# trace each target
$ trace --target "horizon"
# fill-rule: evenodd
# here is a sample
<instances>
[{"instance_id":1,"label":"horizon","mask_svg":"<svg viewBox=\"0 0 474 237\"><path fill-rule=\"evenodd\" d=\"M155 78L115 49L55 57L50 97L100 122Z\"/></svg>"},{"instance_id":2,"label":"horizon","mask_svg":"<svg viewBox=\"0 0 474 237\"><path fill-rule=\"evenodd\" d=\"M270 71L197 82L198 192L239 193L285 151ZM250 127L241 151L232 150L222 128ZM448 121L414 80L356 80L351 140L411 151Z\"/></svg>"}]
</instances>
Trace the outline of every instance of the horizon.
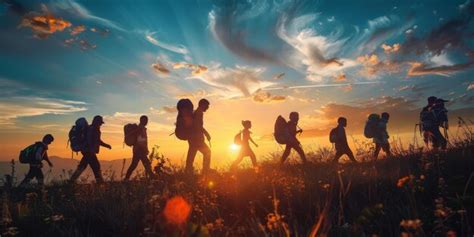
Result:
<instances>
[{"instance_id":1,"label":"horizon","mask_svg":"<svg viewBox=\"0 0 474 237\"><path fill-rule=\"evenodd\" d=\"M188 143L173 136L177 101L181 98L191 98L196 108L198 99L207 98L211 104L204 116L204 127L212 134L212 163L220 166L233 161L238 153L232 146L234 136L242 129L241 120L251 120L253 136L260 147L254 149L260 159L281 148L273 139L273 124L279 114L287 119L290 111L300 112L299 126L303 129L302 144L306 147L329 147L328 135L340 115L348 118L347 134L362 140L363 127L369 113L389 112L391 116L388 126L390 136L402 139L404 144L410 143L420 110L426 103L426 97L433 95L448 100L451 133L456 133L457 117L474 120L474 82L472 76L474 61L473 21L474 3L468 0L419 2L405 1L390 1L379 4L375 1L337 3L328 1L262 1L230 2L193 0L185 1L122 1L111 4L107 1L9 1L0 2L0 144L0 161L8 161L17 157L21 149L50 133L56 136L48 155L67 158L72 153L67 146L67 133L78 117L86 117L90 123L95 115L103 115L102 140L112 145L113 150L101 149L99 160L123 159L132 155L131 149L123 145L123 126L127 123L137 123L142 113L149 116L149 147L159 145L162 153L177 163L184 161ZM32 16L54 19L55 24L47 27L36 25ZM203 161L198 154L197 163Z\"/></svg>"}]
</instances>

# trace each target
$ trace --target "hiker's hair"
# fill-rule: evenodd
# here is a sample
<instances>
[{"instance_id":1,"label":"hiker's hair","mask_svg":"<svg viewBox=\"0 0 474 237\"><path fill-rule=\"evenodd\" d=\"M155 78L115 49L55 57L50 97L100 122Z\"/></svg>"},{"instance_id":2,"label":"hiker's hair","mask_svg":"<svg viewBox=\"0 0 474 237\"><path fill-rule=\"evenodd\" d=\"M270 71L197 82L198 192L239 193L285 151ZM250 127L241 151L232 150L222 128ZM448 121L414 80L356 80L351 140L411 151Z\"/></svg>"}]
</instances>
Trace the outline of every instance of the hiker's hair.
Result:
<instances>
[{"instance_id":1,"label":"hiker's hair","mask_svg":"<svg viewBox=\"0 0 474 237\"><path fill-rule=\"evenodd\" d=\"M54 137L50 134L46 134L43 138L42 141L45 142L50 142L54 141Z\"/></svg>"},{"instance_id":2,"label":"hiker's hair","mask_svg":"<svg viewBox=\"0 0 474 237\"><path fill-rule=\"evenodd\" d=\"M244 120L241 122L244 128L247 128L251 126L251 121L249 120Z\"/></svg>"},{"instance_id":3,"label":"hiker's hair","mask_svg":"<svg viewBox=\"0 0 474 237\"><path fill-rule=\"evenodd\" d=\"M339 117L337 121L339 123L337 124L341 124L348 121L347 120L345 117L344 117Z\"/></svg>"},{"instance_id":4,"label":"hiker's hair","mask_svg":"<svg viewBox=\"0 0 474 237\"><path fill-rule=\"evenodd\" d=\"M387 120L390 116L388 112L383 112L381 115L382 118L387 118Z\"/></svg>"},{"instance_id":5,"label":"hiker's hair","mask_svg":"<svg viewBox=\"0 0 474 237\"><path fill-rule=\"evenodd\" d=\"M299 118L299 113L297 112L291 112L289 115L290 120L292 120L292 118Z\"/></svg>"},{"instance_id":6,"label":"hiker's hair","mask_svg":"<svg viewBox=\"0 0 474 237\"><path fill-rule=\"evenodd\" d=\"M210 105L210 102L206 99L202 99L198 102L198 106L205 106Z\"/></svg>"},{"instance_id":7,"label":"hiker's hair","mask_svg":"<svg viewBox=\"0 0 474 237\"><path fill-rule=\"evenodd\" d=\"M148 121L148 117L146 115L142 115L140 118L140 122L145 121L143 120Z\"/></svg>"}]
</instances>

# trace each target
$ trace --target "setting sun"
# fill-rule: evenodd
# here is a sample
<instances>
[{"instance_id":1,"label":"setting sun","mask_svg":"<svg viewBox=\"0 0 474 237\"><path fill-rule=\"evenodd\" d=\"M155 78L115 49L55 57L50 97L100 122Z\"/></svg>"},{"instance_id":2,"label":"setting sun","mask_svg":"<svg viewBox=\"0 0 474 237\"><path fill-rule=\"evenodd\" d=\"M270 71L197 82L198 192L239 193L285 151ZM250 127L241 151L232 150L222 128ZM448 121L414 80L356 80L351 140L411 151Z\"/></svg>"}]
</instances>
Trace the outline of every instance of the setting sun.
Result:
<instances>
[{"instance_id":1,"label":"setting sun","mask_svg":"<svg viewBox=\"0 0 474 237\"><path fill-rule=\"evenodd\" d=\"M240 146L236 144L231 144L229 147L230 150L234 152L239 151L240 150Z\"/></svg>"}]
</instances>

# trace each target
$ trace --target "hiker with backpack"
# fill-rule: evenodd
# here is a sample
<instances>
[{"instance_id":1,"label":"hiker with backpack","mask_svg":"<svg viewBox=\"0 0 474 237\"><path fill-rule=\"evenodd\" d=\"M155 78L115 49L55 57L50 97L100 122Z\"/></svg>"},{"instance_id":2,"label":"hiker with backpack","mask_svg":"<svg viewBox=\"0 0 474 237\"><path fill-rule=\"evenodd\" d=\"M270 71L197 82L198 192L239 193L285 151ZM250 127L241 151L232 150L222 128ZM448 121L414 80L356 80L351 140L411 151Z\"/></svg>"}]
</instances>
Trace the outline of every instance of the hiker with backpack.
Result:
<instances>
[{"instance_id":1,"label":"hiker with backpack","mask_svg":"<svg viewBox=\"0 0 474 237\"><path fill-rule=\"evenodd\" d=\"M282 116L278 117L275 123L275 131L274 135L277 142L281 144L286 144L285 149L283 154L281 158L281 164L283 164L286 160L290 154L291 150L294 149L299 155L301 159L303 164L306 164L307 160L304 152L300 142L296 137L297 134L300 134L304 131L298 127L299 115L297 112L291 112L289 116L289 120L287 123Z\"/></svg>"},{"instance_id":2,"label":"hiker with backpack","mask_svg":"<svg viewBox=\"0 0 474 237\"><path fill-rule=\"evenodd\" d=\"M446 129L448 128L447 123L448 125L447 111L444 106L444 102L447 100L440 99L431 95L428 99L428 105L424 107L420 113L420 126L426 147L431 142L433 149L437 150L440 146L442 149L446 149L447 144L447 140L441 133L439 129L440 125Z\"/></svg>"},{"instance_id":3,"label":"hiker with backpack","mask_svg":"<svg viewBox=\"0 0 474 237\"><path fill-rule=\"evenodd\" d=\"M377 132L375 136L373 137L373 141L375 145L374 156L374 160L376 160L377 159L381 149L385 152L386 156L390 157L391 155L389 139L389 137L387 129L387 124L390 116L389 113L385 112L383 114L382 112L377 128Z\"/></svg>"},{"instance_id":4,"label":"hiker with backpack","mask_svg":"<svg viewBox=\"0 0 474 237\"><path fill-rule=\"evenodd\" d=\"M251 121L247 120L243 120L241 125L245 128L237 134L234 140L234 143L241 146L239 154L236 160L232 163L231 168L231 170L235 170L240 162L242 161L244 157L249 156L251 160L254 167L255 168L257 168L257 164L256 157L253 151L250 146L249 141L253 143L257 148L258 146L254 141L251 136L250 128L252 127Z\"/></svg>"},{"instance_id":5,"label":"hiker with backpack","mask_svg":"<svg viewBox=\"0 0 474 237\"><path fill-rule=\"evenodd\" d=\"M348 144L346 135L345 128L347 125L347 119L344 117L339 117L337 121L338 122L338 126L337 127L332 129L330 133L330 142L335 144L335 148L336 152L334 159L333 158L333 163L337 163L340 157L344 155L347 155L351 161L357 163L357 161L354 156L353 153Z\"/></svg>"},{"instance_id":6,"label":"hiker with backpack","mask_svg":"<svg viewBox=\"0 0 474 237\"><path fill-rule=\"evenodd\" d=\"M140 121L138 125L134 124L129 124L125 125L124 129L125 133L125 143L128 145L133 147L133 152L132 161L128 169L124 180L128 181L132 173L136 168L140 160L145 168L145 171L148 177L153 177L154 175L151 168L151 163L147 156L149 154L147 138L147 130L146 126L148 123L148 118L145 114L140 117Z\"/></svg>"},{"instance_id":7,"label":"hiker with backpack","mask_svg":"<svg viewBox=\"0 0 474 237\"><path fill-rule=\"evenodd\" d=\"M27 163L30 165L30 169L23 180L19 186L23 186L27 184L35 177L39 185L44 185L44 176L42 170L43 165L41 161L45 160L51 168L53 165L49 159L47 154L48 146L54 141L54 137L50 134L46 134L41 141L39 141L29 146L20 152L20 163Z\"/></svg>"},{"instance_id":8,"label":"hiker with backpack","mask_svg":"<svg viewBox=\"0 0 474 237\"><path fill-rule=\"evenodd\" d=\"M211 154L211 150L205 141L205 137L210 143L211 137L204 127L203 117L205 112L209 109L210 102L205 99L201 99L198 104L198 108L193 112L191 126L188 127L189 130L188 141L189 148L188 149L186 163L185 172L189 174L193 173L194 170L193 165L195 157L198 151L203 154L203 168L202 173L205 174L209 172L210 170ZM187 114L189 109L187 105L182 111ZM185 123L189 123L189 121L184 121ZM177 124L178 127L178 121Z\"/></svg>"},{"instance_id":9,"label":"hiker with backpack","mask_svg":"<svg viewBox=\"0 0 474 237\"><path fill-rule=\"evenodd\" d=\"M87 167L89 165L93 172L97 183L103 183L104 181L101 172L101 168L97 156L100 150L100 146L102 146L111 149L113 148L109 145L101 140L101 133L100 129L104 122L102 116L97 115L93 119L92 124L88 128L86 132L86 140L84 149L81 152L83 156L76 170L72 175L70 179L70 182L74 183L77 179Z\"/></svg>"}]
</instances>

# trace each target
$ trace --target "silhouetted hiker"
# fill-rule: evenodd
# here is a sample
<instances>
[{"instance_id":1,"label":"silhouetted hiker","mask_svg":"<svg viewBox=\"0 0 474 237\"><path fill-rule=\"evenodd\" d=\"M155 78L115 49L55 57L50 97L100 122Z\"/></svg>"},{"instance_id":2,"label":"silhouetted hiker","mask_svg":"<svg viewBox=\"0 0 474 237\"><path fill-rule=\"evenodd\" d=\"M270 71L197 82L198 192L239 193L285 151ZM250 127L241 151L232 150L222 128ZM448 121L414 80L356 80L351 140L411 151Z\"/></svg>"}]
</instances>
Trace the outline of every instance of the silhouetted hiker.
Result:
<instances>
[{"instance_id":1,"label":"silhouetted hiker","mask_svg":"<svg viewBox=\"0 0 474 237\"><path fill-rule=\"evenodd\" d=\"M347 125L347 119L343 117L339 117L338 120L338 126L332 130L331 131L330 135L330 139L334 144L335 142L335 147L336 153L333 162L337 163L340 157L344 154L348 156L351 161L356 162L357 162L355 158L354 157L353 153L348 144L346 135L345 128Z\"/></svg>"},{"instance_id":2,"label":"silhouetted hiker","mask_svg":"<svg viewBox=\"0 0 474 237\"><path fill-rule=\"evenodd\" d=\"M428 99L428 105L424 107L420 113L420 127L423 132L424 141L427 146L431 142L434 149L438 149L440 146L444 149L446 148L447 142L439 130L440 125L447 126L447 111L444 107L445 100L439 99L431 95Z\"/></svg>"},{"instance_id":3,"label":"silhouetted hiker","mask_svg":"<svg viewBox=\"0 0 474 237\"><path fill-rule=\"evenodd\" d=\"M387 129L387 125L390 115L386 112L385 112L381 114L381 117L377 125L377 134L374 136L373 141L375 143L374 160L376 160L378 156L381 149L385 152L388 157L392 156L391 155L389 140L388 141L389 137Z\"/></svg>"},{"instance_id":4,"label":"silhouetted hiker","mask_svg":"<svg viewBox=\"0 0 474 237\"><path fill-rule=\"evenodd\" d=\"M35 177L39 185L44 185L44 176L42 170L43 165L42 162L44 160L48 163L51 168L53 165L50 161L47 154L48 146L54 141L54 137L50 134L48 134L43 137L42 141L39 141L21 151L20 156L20 163L30 163L30 168L28 172L23 180L20 184L21 187L27 184Z\"/></svg>"},{"instance_id":5,"label":"silhouetted hiker","mask_svg":"<svg viewBox=\"0 0 474 237\"><path fill-rule=\"evenodd\" d=\"M285 124L281 123L285 120L280 116L277 118L277 122L275 124L275 130L281 130L276 127L283 127L282 132L287 138L283 139L283 144L286 144L284 152L281 158L281 164L283 164L286 160L290 154L290 153L293 148L299 155L303 163L307 163L306 157L300 142L296 137L296 135L303 132L302 129L297 126L299 119L299 114L296 112L291 112L289 116L289 121ZM277 133L281 133L279 131L275 131L275 137L280 144L279 139Z\"/></svg>"},{"instance_id":6,"label":"silhouetted hiker","mask_svg":"<svg viewBox=\"0 0 474 237\"><path fill-rule=\"evenodd\" d=\"M148 117L143 114L140 118L140 122L136 128L130 136L133 136L134 143L132 144L133 148L133 154L132 161L128 169L124 180L128 180L140 161L142 161L146 173L148 177L152 178L154 175L152 171L150 161L147 156L149 154L147 138L147 130L146 126L148 123ZM129 134L125 134L126 137Z\"/></svg>"},{"instance_id":7,"label":"silhouetted hiker","mask_svg":"<svg viewBox=\"0 0 474 237\"><path fill-rule=\"evenodd\" d=\"M244 128L238 135L237 133L236 139L238 141L234 141L237 145L241 145L241 146L238 157L237 158L233 163L231 167L231 170L235 170L240 162L242 161L244 157L248 156L252 159L251 160L254 167L255 169L257 166L256 156L250 146L249 141L253 143L257 148L258 146L251 137L251 134L250 129L252 126L251 121L247 120L241 122Z\"/></svg>"},{"instance_id":8,"label":"silhouetted hiker","mask_svg":"<svg viewBox=\"0 0 474 237\"><path fill-rule=\"evenodd\" d=\"M205 174L210 170L211 155L211 151L209 147L205 141L205 136L209 143L211 139L210 135L204 127L203 118L204 113L208 110L210 104L208 100L204 99L201 99L198 104L198 108L195 110L193 115L191 132L188 139L188 143L189 145L186 162L186 166L185 170L188 174L193 172L193 165L194 161L197 151L201 152L203 156L203 168L202 173Z\"/></svg>"},{"instance_id":9,"label":"silhouetted hiker","mask_svg":"<svg viewBox=\"0 0 474 237\"><path fill-rule=\"evenodd\" d=\"M75 182L89 164L92 169L97 183L103 183L103 178L101 172L100 164L96 154L98 154L101 146L111 149L112 148L109 144L105 143L101 140L101 133L100 128L104 122L102 116L97 115L93 119L92 124L88 128L86 136L86 145L83 151L81 151L83 156L76 170L73 174L70 179L71 182Z\"/></svg>"}]
</instances>

